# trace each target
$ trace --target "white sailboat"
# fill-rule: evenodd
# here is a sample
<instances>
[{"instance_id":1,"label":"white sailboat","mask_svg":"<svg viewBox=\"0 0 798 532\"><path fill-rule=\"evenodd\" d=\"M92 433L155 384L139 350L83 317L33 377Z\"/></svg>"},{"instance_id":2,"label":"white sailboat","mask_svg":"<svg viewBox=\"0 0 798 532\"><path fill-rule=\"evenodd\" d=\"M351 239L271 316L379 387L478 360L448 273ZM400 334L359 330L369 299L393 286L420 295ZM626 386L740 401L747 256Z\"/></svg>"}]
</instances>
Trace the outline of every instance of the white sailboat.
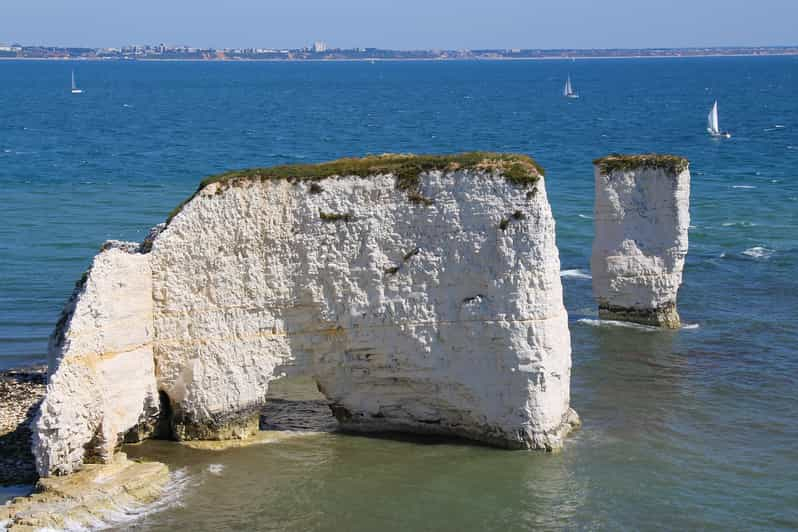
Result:
<instances>
[{"instance_id":1,"label":"white sailboat","mask_svg":"<svg viewBox=\"0 0 798 532\"><path fill-rule=\"evenodd\" d=\"M708 121L707 130L711 136L716 137L731 138L731 134L728 132L721 132L719 125L718 103L719 102L715 101L710 112L708 116Z\"/></svg>"},{"instance_id":2,"label":"white sailboat","mask_svg":"<svg viewBox=\"0 0 798 532\"><path fill-rule=\"evenodd\" d=\"M83 93L82 89L79 89L76 84L74 70L72 71L71 82L71 93L74 94L79 94Z\"/></svg>"},{"instance_id":3,"label":"white sailboat","mask_svg":"<svg viewBox=\"0 0 798 532\"><path fill-rule=\"evenodd\" d=\"M568 76L566 83L563 90L563 96L565 97L575 99L580 97L573 89L570 76Z\"/></svg>"}]
</instances>

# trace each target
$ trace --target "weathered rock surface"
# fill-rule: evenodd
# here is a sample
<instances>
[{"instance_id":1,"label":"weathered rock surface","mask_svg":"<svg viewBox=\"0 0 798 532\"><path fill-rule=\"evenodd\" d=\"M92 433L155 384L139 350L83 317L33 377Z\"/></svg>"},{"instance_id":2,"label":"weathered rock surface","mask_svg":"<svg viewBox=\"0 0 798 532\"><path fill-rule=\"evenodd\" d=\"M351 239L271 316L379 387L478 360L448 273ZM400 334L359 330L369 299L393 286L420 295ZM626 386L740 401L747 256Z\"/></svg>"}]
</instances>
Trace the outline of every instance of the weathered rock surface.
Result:
<instances>
[{"instance_id":1,"label":"weathered rock surface","mask_svg":"<svg viewBox=\"0 0 798 532\"><path fill-rule=\"evenodd\" d=\"M158 462L134 462L127 459L124 453L118 453L106 464L93 464L84 466L82 470L70 476L44 478L39 481L36 493L26 497L19 497L0 507L0 529L15 531L54 530L85 530L91 528L103 528L112 522L121 520L134 515L146 505L153 503L161 496L170 479L168 467Z\"/></svg>"},{"instance_id":2,"label":"weathered rock surface","mask_svg":"<svg viewBox=\"0 0 798 532\"><path fill-rule=\"evenodd\" d=\"M88 346L69 341L56 342L61 362L52 379L38 429L40 443L36 449L41 474L70 471L79 464L87 441L106 459L119 435L150 416L157 407L146 358L152 358L174 437L183 441L246 438L258 430L258 419L270 382L284 375L312 375L344 429L363 431L395 430L461 436L504 447L555 449L578 420L570 406L570 340L560 278L554 227L543 178L533 161L523 156L468 154L455 157L385 156L315 165L237 172L205 181L198 192L143 244L144 254L112 249L99 254L85 287L76 297L65 337L98 335ZM117 372L99 377L95 368L108 352L128 352L140 371L133 390L113 390ZM84 310L107 319L84 323L76 318ZM106 412L127 412L123 419ZM89 352L91 364L81 362Z\"/></svg>"},{"instance_id":3,"label":"weathered rock surface","mask_svg":"<svg viewBox=\"0 0 798 532\"><path fill-rule=\"evenodd\" d=\"M148 256L135 251L136 247L123 243L110 243L95 257L91 269L75 289L50 340L49 353L49 380L45 396L35 423L33 450L40 475L72 473L85 461L109 461L124 434L134 427L153 423L158 414L158 398L152 350L153 331L152 320L152 276Z\"/></svg>"},{"instance_id":4,"label":"weathered rock surface","mask_svg":"<svg viewBox=\"0 0 798 532\"><path fill-rule=\"evenodd\" d=\"M676 307L678 290L681 285L684 263L688 248L690 174L687 159L673 156L646 155L626 156L614 155L595 161L595 209L594 220L595 236L591 261L594 297L598 300L600 319L628 321L677 329L681 323Z\"/></svg>"}]
</instances>

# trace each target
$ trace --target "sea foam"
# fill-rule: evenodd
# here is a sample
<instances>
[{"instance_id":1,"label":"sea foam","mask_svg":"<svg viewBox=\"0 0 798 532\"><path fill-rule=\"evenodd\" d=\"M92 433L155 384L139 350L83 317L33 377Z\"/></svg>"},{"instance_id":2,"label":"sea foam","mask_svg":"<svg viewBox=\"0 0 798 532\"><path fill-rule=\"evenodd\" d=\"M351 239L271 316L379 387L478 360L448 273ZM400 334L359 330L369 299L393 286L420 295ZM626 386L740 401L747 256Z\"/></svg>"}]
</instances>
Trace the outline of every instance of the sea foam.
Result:
<instances>
[{"instance_id":1,"label":"sea foam","mask_svg":"<svg viewBox=\"0 0 798 532\"><path fill-rule=\"evenodd\" d=\"M587 279L593 279L591 274L579 269L570 269L561 271L561 278Z\"/></svg>"},{"instance_id":2,"label":"sea foam","mask_svg":"<svg viewBox=\"0 0 798 532\"><path fill-rule=\"evenodd\" d=\"M663 330L657 327L629 322L610 320L604 320L587 318L577 319L577 323L595 327L620 327L633 329L650 332Z\"/></svg>"},{"instance_id":3,"label":"sea foam","mask_svg":"<svg viewBox=\"0 0 798 532\"><path fill-rule=\"evenodd\" d=\"M587 318L577 320L577 323L597 327L620 327L634 329L648 332L663 331L663 329L659 327L629 322L610 320L603 320ZM700 328L699 324L695 323L693 324L683 324L680 329L693 330Z\"/></svg>"},{"instance_id":4,"label":"sea foam","mask_svg":"<svg viewBox=\"0 0 798 532\"><path fill-rule=\"evenodd\" d=\"M760 246L756 246L745 250L741 254L757 259L768 259L776 252L774 250Z\"/></svg>"}]
</instances>

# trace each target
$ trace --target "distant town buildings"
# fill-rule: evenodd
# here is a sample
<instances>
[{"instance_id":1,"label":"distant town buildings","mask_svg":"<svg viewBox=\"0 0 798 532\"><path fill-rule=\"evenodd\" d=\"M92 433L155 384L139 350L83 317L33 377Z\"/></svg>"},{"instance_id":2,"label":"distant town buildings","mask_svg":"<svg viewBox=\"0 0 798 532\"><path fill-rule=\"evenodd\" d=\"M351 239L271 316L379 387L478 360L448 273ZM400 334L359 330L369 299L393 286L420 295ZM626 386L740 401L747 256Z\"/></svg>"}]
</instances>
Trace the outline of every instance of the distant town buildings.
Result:
<instances>
[{"instance_id":1,"label":"distant town buildings","mask_svg":"<svg viewBox=\"0 0 798 532\"><path fill-rule=\"evenodd\" d=\"M0 59L94 59L157 60L161 59L182 60L299 60L310 59L341 60L423 60L427 59L448 60L545 59L652 57L667 57L720 56L798 55L798 46L784 47L744 47L652 49L520 49L398 50L359 47L350 49L331 48L323 41L315 41L311 47L298 49L258 48L201 48L161 43L153 45L128 45L117 48L89 48L34 46L0 43Z\"/></svg>"},{"instance_id":2,"label":"distant town buildings","mask_svg":"<svg viewBox=\"0 0 798 532\"><path fill-rule=\"evenodd\" d=\"M18 52L22 51L22 46L17 44L12 45L8 45L0 43L0 51L7 52Z\"/></svg>"}]
</instances>

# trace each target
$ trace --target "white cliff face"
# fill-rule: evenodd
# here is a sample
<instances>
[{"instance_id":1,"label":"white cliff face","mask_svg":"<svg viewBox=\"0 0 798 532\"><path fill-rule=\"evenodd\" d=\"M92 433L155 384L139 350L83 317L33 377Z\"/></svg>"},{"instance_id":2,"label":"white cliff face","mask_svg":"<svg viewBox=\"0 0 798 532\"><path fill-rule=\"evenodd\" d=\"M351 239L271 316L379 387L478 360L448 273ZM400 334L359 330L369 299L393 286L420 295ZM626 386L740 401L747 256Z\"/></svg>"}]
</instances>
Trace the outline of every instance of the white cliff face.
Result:
<instances>
[{"instance_id":1,"label":"white cliff face","mask_svg":"<svg viewBox=\"0 0 798 532\"><path fill-rule=\"evenodd\" d=\"M152 251L156 360L160 386L171 399L176 437L183 439L241 437L257 429L257 414L271 381L285 373L311 373L343 426L353 430L399 430L460 435L508 447L556 448L573 420L569 408L570 340L562 293L553 221L542 178L533 189L508 183L501 176L479 171L433 172L422 176L421 194L433 204L411 203L392 175L324 179L316 182L246 181L222 189L211 183L186 205L154 243Z\"/></svg>"},{"instance_id":2,"label":"white cliff face","mask_svg":"<svg viewBox=\"0 0 798 532\"><path fill-rule=\"evenodd\" d=\"M72 473L85 461L109 461L122 435L138 424L151 422L158 415L158 399L152 352L152 278L148 256L124 250L132 245L115 243L96 256L89 272L71 298L51 339L48 353L50 373L46 394L35 423L33 451L40 476Z\"/></svg>"},{"instance_id":3,"label":"white cliff face","mask_svg":"<svg viewBox=\"0 0 798 532\"><path fill-rule=\"evenodd\" d=\"M591 263L594 295L598 301L600 317L674 328L681 326L676 307L677 293L682 281L683 266L688 249L690 175L686 160L651 156L629 156L623 159L633 164L612 170L612 163L622 158L617 156L597 161L595 172L595 209L594 222L595 234Z\"/></svg>"},{"instance_id":4,"label":"white cliff face","mask_svg":"<svg viewBox=\"0 0 798 532\"><path fill-rule=\"evenodd\" d=\"M146 436L153 432L161 399L167 407L160 412L177 440L244 439L258 430L260 413L270 382L285 375L312 375L344 429L363 431L393 430L461 436L503 447L556 449L579 419L570 408L570 336L563 302L554 224L543 181L531 160L490 154L470 154L435 171L427 158L392 156L329 163L356 167L358 175L283 179L241 174L205 185L165 227L157 227L140 246L115 243L96 257L88 278L69 303L51 344L51 378L35 429L34 452L40 474L69 473L89 459L107 461L122 435Z\"/></svg>"}]
</instances>

